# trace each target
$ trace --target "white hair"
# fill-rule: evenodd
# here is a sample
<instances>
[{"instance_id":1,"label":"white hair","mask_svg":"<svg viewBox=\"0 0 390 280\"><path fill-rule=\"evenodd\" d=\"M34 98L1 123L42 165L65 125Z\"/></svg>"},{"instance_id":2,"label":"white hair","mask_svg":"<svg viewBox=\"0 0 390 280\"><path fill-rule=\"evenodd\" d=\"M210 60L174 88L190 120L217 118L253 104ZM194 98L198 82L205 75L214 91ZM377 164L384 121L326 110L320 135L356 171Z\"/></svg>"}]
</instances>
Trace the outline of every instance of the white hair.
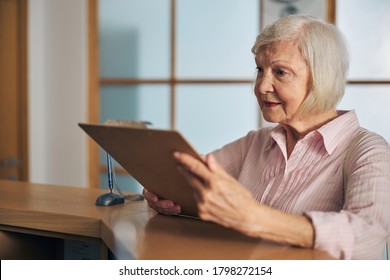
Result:
<instances>
[{"instance_id":1,"label":"white hair","mask_svg":"<svg viewBox=\"0 0 390 280\"><path fill-rule=\"evenodd\" d=\"M300 112L308 112L317 113L335 109L338 103L344 95L349 65L349 53L347 44L343 34L339 31L335 25L323 21L309 16L299 15L291 15L279 19L271 25L267 26L261 34L257 38L252 50L255 55L262 51L266 46L278 41L292 41L297 44L303 58L309 67L311 90L307 97L300 108Z\"/></svg>"}]
</instances>

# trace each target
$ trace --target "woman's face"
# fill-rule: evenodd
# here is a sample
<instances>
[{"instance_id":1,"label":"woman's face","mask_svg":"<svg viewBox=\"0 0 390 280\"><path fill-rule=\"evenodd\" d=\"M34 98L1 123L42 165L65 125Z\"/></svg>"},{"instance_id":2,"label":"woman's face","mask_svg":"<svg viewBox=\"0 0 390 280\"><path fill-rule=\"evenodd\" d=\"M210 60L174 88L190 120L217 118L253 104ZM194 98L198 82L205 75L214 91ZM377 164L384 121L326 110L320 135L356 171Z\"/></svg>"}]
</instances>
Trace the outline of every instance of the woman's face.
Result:
<instances>
[{"instance_id":1,"label":"woman's face","mask_svg":"<svg viewBox=\"0 0 390 280\"><path fill-rule=\"evenodd\" d=\"M308 95L309 89L309 67L303 59L298 48L294 43L287 41L279 41L267 46L256 55L256 62L258 72L254 91L264 118L266 121L285 124L289 124L296 120L296 114L300 106Z\"/></svg>"}]
</instances>

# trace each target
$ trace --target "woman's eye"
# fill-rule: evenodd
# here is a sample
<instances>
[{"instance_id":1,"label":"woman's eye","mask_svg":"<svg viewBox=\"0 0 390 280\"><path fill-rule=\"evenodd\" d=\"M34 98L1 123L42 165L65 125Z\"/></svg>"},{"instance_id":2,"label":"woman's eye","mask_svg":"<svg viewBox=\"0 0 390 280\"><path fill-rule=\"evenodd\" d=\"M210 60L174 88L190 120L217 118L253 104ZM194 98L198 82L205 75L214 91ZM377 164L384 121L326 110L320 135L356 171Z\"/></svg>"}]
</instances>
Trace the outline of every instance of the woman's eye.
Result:
<instances>
[{"instance_id":1,"label":"woman's eye","mask_svg":"<svg viewBox=\"0 0 390 280\"><path fill-rule=\"evenodd\" d=\"M283 70L279 69L278 68L275 72L277 76L282 77L286 76L287 74L287 72Z\"/></svg>"},{"instance_id":2,"label":"woman's eye","mask_svg":"<svg viewBox=\"0 0 390 280\"><path fill-rule=\"evenodd\" d=\"M263 68L261 67L256 67L256 70L258 74L262 74L263 72Z\"/></svg>"}]
</instances>

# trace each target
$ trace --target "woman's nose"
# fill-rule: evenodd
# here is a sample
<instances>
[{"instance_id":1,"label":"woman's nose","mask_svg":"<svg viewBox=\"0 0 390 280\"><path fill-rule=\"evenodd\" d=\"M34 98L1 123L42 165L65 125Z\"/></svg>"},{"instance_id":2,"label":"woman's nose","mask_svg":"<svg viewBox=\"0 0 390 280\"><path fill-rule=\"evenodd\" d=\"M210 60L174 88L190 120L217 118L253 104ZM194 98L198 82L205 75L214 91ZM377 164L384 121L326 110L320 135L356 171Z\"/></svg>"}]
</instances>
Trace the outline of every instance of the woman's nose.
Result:
<instances>
[{"instance_id":1,"label":"woman's nose","mask_svg":"<svg viewBox=\"0 0 390 280\"><path fill-rule=\"evenodd\" d=\"M256 91L261 94L266 94L273 91L274 90L273 85L272 77L269 77L269 75L263 75L259 77L257 77L256 82Z\"/></svg>"}]
</instances>

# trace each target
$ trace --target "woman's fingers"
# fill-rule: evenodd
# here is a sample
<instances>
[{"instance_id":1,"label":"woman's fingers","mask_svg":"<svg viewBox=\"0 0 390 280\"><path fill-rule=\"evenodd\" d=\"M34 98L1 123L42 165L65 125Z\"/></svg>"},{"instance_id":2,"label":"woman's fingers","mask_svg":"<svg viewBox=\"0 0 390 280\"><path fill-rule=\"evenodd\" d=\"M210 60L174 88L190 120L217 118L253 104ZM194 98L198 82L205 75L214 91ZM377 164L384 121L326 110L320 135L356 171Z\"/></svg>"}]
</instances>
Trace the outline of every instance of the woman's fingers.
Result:
<instances>
[{"instance_id":1,"label":"woman's fingers","mask_svg":"<svg viewBox=\"0 0 390 280\"><path fill-rule=\"evenodd\" d=\"M158 199L157 195L153 194L155 193L150 192L146 189L144 187L143 192L143 194L147 201L156 202L158 201Z\"/></svg>"},{"instance_id":2,"label":"woman's fingers","mask_svg":"<svg viewBox=\"0 0 390 280\"><path fill-rule=\"evenodd\" d=\"M154 209L159 213L167 215L177 215L181 213L181 209L179 205L175 204L173 206L168 208L154 207L150 206Z\"/></svg>"},{"instance_id":3,"label":"woman's fingers","mask_svg":"<svg viewBox=\"0 0 390 280\"><path fill-rule=\"evenodd\" d=\"M144 188L143 193L150 207L160 213L168 215L175 215L180 214L181 210L181 207L177 204L176 204L172 201L171 200L159 199L157 195L151 192Z\"/></svg>"},{"instance_id":4,"label":"woman's fingers","mask_svg":"<svg viewBox=\"0 0 390 280\"><path fill-rule=\"evenodd\" d=\"M201 190L204 186L204 185L201 179L195 176L182 166L178 166L178 169L186 179L192 187L193 188L196 201L202 201L202 194Z\"/></svg>"},{"instance_id":5,"label":"woman's fingers","mask_svg":"<svg viewBox=\"0 0 390 280\"><path fill-rule=\"evenodd\" d=\"M213 154L208 154L206 157L205 161L209 169L213 172L224 172L224 170L222 166L217 162Z\"/></svg>"},{"instance_id":6,"label":"woman's fingers","mask_svg":"<svg viewBox=\"0 0 390 280\"><path fill-rule=\"evenodd\" d=\"M194 174L189 171L186 167L182 166L178 166L177 168L192 186L198 188L202 187L204 184L203 180Z\"/></svg>"},{"instance_id":7,"label":"woman's fingers","mask_svg":"<svg viewBox=\"0 0 390 280\"><path fill-rule=\"evenodd\" d=\"M195 175L200 178L205 179L208 177L210 171L206 165L201 161L187 154L178 152L174 152L173 156L178 162L186 168L187 168L189 172Z\"/></svg>"},{"instance_id":8,"label":"woman's fingers","mask_svg":"<svg viewBox=\"0 0 390 280\"><path fill-rule=\"evenodd\" d=\"M181 213L181 207L177 204L173 203L172 201L164 200L160 200L156 203L154 203L148 202L148 203L151 208L155 210L159 213L169 215L176 215Z\"/></svg>"}]
</instances>

